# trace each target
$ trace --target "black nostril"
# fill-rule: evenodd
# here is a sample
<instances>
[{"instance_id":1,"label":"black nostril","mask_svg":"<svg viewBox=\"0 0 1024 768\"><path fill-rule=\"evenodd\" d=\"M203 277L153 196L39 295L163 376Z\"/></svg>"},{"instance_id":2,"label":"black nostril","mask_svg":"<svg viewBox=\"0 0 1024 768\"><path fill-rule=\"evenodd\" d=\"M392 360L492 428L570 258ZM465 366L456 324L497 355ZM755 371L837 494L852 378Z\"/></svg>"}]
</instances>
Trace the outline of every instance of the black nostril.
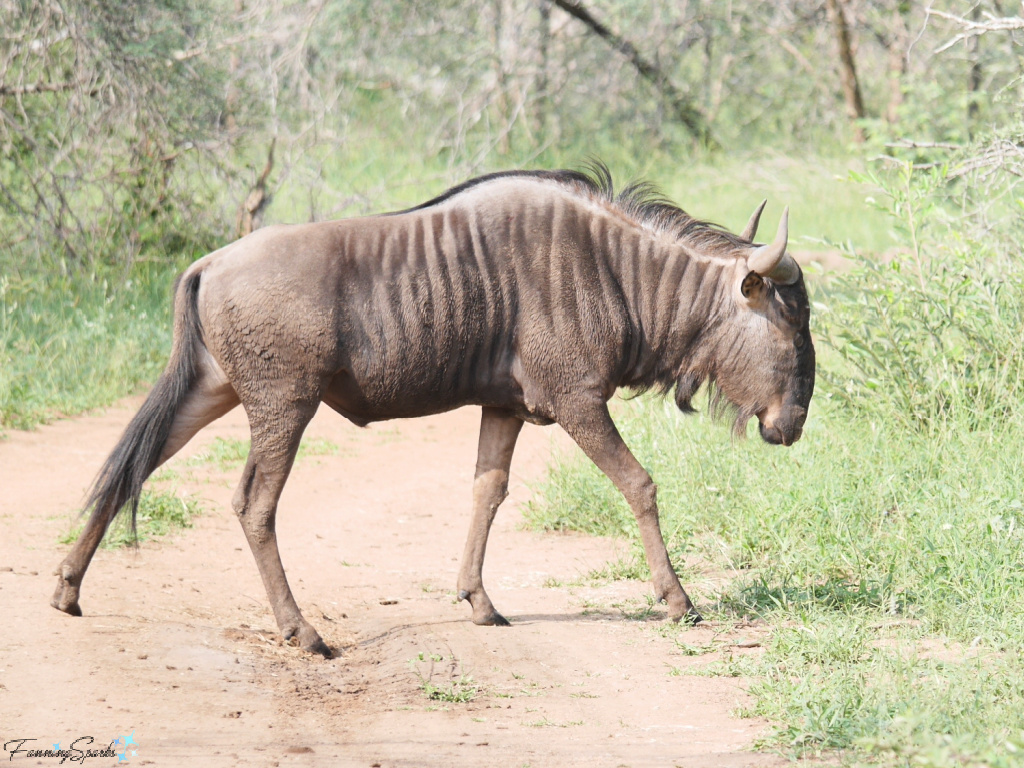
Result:
<instances>
[{"instance_id":1,"label":"black nostril","mask_svg":"<svg viewBox=\"0 0 1024 768\"><path fill-rule=\"evenodd\" d=\"M784 444L783 434L780 429L774 426L770 428L766 427L763 423L759 422L759 428L760 434L763 440L768 443L774 445Z\"/></svg>"}]
</instances>

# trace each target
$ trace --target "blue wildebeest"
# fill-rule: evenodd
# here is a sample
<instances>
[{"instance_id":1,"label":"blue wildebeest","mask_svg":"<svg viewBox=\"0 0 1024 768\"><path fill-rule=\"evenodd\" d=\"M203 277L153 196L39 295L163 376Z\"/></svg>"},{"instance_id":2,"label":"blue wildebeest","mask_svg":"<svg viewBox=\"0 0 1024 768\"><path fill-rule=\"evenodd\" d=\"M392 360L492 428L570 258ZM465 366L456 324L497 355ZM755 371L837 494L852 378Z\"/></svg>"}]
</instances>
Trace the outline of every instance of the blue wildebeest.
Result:
<instances>
[{"instance_id":1,"label":"blue wildebeest","mask_svg":"<svg viewBox=\"0 0 1024 768\"><path fill-rule=\"evenodd\" d=\"M710 383L719 402L734 406L738 432L756 415L764 441L788 446L800 437L814 383L814 353L809 331L809 304L800 268L787 253L787 213L772 244L753 244L763 203L739 236L688 216L641 182L615 195L607 169L598 165L590 175L573 171L502 172L473 179L420 206L398 213L303 225L266 227L197 261L178 279L174 300L174 340L169 364L100 471L85 507L92 510L86 528L59 568L53 607L80 616L79 589L87 567L112 518L127 504L135 514L144 480L203 427L241 403L251 424L251 448L233 504L260 570L280 631L303 648L329 656L331 652L298 609L280 561L275 532L276 508L305 428L322 401L358 426L385 419L423 416L467 405L483 406L471 525L457 585L477 624L507 625L484 590L481 574L489 527L506 493L511 456L523 422L560 425L625 496L638 521L656 596L668 604L669 617L699 619L670 562L659 527L655 484L623 443L606 405L618 388L674 390L676 403L687 412L700 385Z\"/></svg>"}]
</instances>

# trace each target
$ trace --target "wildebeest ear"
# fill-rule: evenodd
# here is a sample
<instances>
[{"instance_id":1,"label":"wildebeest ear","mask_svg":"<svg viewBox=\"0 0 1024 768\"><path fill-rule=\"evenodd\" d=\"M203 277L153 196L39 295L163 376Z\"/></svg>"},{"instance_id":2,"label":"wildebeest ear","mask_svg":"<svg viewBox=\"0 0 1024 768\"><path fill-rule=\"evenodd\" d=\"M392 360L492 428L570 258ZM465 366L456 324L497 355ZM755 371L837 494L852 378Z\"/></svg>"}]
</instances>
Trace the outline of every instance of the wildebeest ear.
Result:
<instances>
[{"instance_id":1,"label":"wildebeest ear","mask_svg":"<svg viewBox=\"0 0 1024 768\"><path fill-rule=\"evenodd\" d=\"M745 299L756 299L761 295L765 287L763 278L754 271L750 271L744 279L741 285L741 292Z\"/></svg>"}]
</instances>

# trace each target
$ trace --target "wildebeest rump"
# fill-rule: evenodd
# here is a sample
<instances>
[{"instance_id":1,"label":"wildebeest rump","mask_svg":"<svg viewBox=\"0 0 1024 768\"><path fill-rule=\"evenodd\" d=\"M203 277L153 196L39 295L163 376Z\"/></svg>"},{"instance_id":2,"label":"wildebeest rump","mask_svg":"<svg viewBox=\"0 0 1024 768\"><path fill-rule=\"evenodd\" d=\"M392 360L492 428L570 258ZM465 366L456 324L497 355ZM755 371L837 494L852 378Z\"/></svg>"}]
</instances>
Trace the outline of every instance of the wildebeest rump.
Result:
<instances>
[{"instance_id":1,"label":"wildebeest rump","mask_svg":"<svg viewBox=\"0 0 1024 768\"><path fill-rule=\"evenodd\" d=\"M489 526L506 493L511 456L523 422L561 425L624 495L637 518L657 597L666 601L671 618L699 618L672 568L659 527L654 483L620 438L606 404L618 387L671 390L683 411L704 381L712 384L719 403L735 406L738 430L756 415L764 440L788 445L800 437L814 383L814 353L809 331L809 305L800 269L786 252L787 213L772 244L753 245L762 205L740 236L694 219L661 198L646 184L634 184L615 196L607 169L599 165L591 175L573 171L501 173L473 179L416 208L397 213L313 224L267 227L200 259L184 272L175 288L173 349L167 368L105 463L87 501L93 511L80 538L61 565L53 606L79 616L79 585L110 520L127 504L135 513L144 480L204 426L241 403L251 424L251 448L233 504L248 539L282 634L310 651L331 654L292 597L279 556L275 531L276 506L306 426L322 401L358 425L386 419L427 415L467 405L483 406L471 528L458 579L459 596L469 601L476 624L507 624L485 593L481 573Z\"/></svg>"}]
</instances>

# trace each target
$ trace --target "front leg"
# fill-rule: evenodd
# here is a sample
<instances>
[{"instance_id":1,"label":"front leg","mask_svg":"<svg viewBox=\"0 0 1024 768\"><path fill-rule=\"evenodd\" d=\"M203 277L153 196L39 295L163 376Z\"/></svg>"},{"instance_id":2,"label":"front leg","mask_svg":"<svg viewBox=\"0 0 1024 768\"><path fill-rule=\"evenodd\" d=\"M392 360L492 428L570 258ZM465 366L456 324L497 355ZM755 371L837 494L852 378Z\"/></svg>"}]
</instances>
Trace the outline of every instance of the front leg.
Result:
<instances>
[{"instance_id":1,"label":"front leg","mask_svg":"<svg viewBox=\"0 0 1024 768\"><path fill-rule=\"evenodd\" d=\"M559 409L558 421L596 466L606 474L625 498L637 520L657 599L667 601L669 618L677 621L684 617L695 623L701 620L690 599L683 589L671 564L660 528L656 497L657 489L649 474L635 458L622 439L610 416L605 402L598 400L588 400L584 402L574 401Z\"/></svg>"},{"instance_id":2,"label":"front leg","mask_svg":"<svg viewBox=\"0 0 1024 768\"><path fill-rule=\"evenodd\" d=\"M482 418L473 493L473 517L458 579L458 595L460 600L468 600L473 608L472 621L479 625L507 626L509 622L496 611L485 590L482 581L482 569L489 530L499 506L506 497L510 465L516 441L524 422L505 411L484 406Z\"/></svg>"}]
</instances>

